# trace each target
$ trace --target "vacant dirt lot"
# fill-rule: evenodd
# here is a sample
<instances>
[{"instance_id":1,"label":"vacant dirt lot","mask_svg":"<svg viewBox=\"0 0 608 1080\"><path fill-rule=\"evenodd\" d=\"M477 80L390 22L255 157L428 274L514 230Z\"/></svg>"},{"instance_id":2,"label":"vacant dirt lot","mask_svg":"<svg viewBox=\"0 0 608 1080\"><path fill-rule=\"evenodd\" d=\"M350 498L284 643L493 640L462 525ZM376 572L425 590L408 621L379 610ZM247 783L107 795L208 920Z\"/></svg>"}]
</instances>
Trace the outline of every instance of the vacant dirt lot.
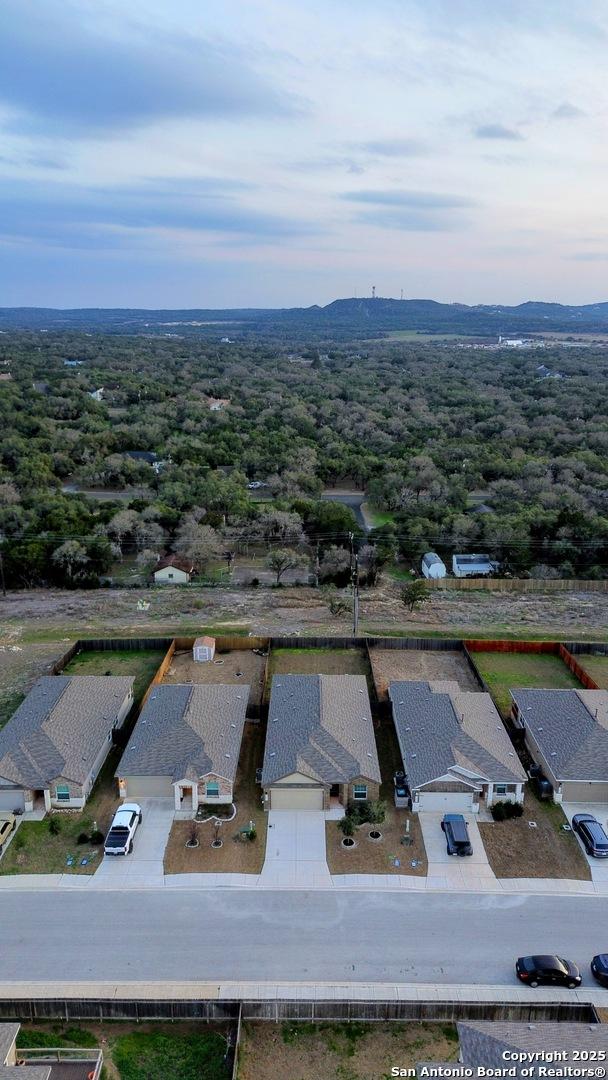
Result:
<instances>
[{"instance_id":1,"label":"vacant dirt lot","mask_svg":"<svg viewBox=\"0 0 608 1080\"><path fill-rule=\"evenodd\" d=\"M397 650L374 648L370 649L371 664L379 700L386 700L390 682L402 680L424 681L445 680L455 680L463 690L479 691L480 687L473 674L463 654L457 651Z\"/></svg>"},{"instance_id":2,"label":"vacant dirt lot","mask_svg":"<svg viewBox=\"0 0 608 1080\"><path fill-rule=\"evenodd\" d=\"M238 1075L239 1080L358 1080L383 1080L391 1074L391 1067L414 1068L418 1061L456 1062L458 1049L455 1025L408 1022L386 1024L353 1022L348 1024L319 1024L297 1023L279 1025L246 1023L243 1027Z\"/></svg>"},{"instance_id":3,"label":"vacant dirt lot","mask_svg":"<svg viewBox=\"0 0 608 1080\"><path fill-rule=\"evenodd\" d=\"M160 588L136 590L112 589L85 591L34 590L12 593L0 602L0 639L17 643L27 633L32 639L92 636L97 632L160 634L165 633L197 634L205 627L239 629L256 633L349 634L352 626L350 616L335 618L330 613L319 592L309 588L282 589ZM378 588L362 592L360 633L448 633L454 636L557 636L586 640L606 640L608 636L608 593L515 594L480 592L435 591L423 609L410 615L399 600L399 584L386 580ZM150 603L148 610L137 610L140 599Z\"/></svg>"},{"instance_id":4,"label":"vacant dirt lot","mask_svg":"<svg viewBox=\"0 0 608 1080\"><path fill-rule=\"evenodd\" d=\"M562 832L560 826L568 821L560 807L551 803L541 802L528 792L525 797L523 817L503 822L479 822L479 827L485 849L492 869L498 878L513 878L518 877L590 880L591 876L589 866L573 832ZM537 822L537 828L531 828L528 824L529 819Z\"/></svg>"},{"instance_id":5,"label":"vacant dirt lot","mask_svg":"<svg viewBox=\"0 0 608 1080\"><path fill-rule=\"evenodd\" d=\"M249 707L259 708L262 698L266 658L246 649L223 652L218 651L212 662L198 663L193 661L191 650L175 652L170 667L163 680L167 683L226 684L250 685Z\"/></svg>"}]
</instances>

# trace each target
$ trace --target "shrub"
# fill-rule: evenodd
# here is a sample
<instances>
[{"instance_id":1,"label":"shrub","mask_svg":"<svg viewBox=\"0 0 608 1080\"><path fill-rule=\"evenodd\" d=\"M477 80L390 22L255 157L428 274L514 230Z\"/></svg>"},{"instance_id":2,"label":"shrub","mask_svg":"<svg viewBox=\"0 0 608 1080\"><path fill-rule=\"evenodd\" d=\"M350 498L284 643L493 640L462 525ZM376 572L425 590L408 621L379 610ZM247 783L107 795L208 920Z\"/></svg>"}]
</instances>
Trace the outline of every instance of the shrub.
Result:
<instances>
[{"instance_id":1,"label":"shrub","mask_svg":"<svg viewBox=\"0 0 608 1080\"><path fill-rule=\"evenodd\" d=\"M248 835L248 839L251 843L257 839L257 831L255 827L254 827L249 830Z\"/></svg>"},{"instance_id":2,"label":"shrub","mask_svg":"<svg viewBox=\"0 0 608 1080\"><path fill-rule=\"evenodd\" d=\"M86 832L82 832L78 834L77 840L77 844L82 845L89 843L89 836Z\"/></svg>"},{"instance_id":3,"label":"shrub","mask_svg":"<svg viewBox=\"0 0 608 1080\"><path fill-rule=\"evenodd\" d=\"M355 831L356 824L352 817L348 814L338 821L338 827L342 832L345 837L352 837Z\"/></svg>"},{"instance_id":4,"label":"shrub","mask_svg":"<svg viewBox=\"0 0 608 1080\"><path fill-rule=\"evenodd\" d=\"M254 588L258 588L260 584L259 578L255 577L251 579L250 583L250 587Z\"/></svg>"},{"instance_id":5,"label":"shrub","mask_svg":"<svg viewBox=\"0 0 608 1080\"><path fill-rule=\"evenodd\" d=\"M91 833L90 839L91 845L98 845L104 843L104 835L100 830L96 830Z\"/></svg>"},{"instance_id":6,"label":"shrub","mask_svg":"<svg viewBox=\"0 0 608 1080\"><path fill-rule=\"evenodd\" d=\"M491 809L492 816L495 821L499 821L508 820L514 818L521 817L523 813L523 805L510 800L495 802Z\"/></svg>"},{"instance_id":7,"label":"shrub","mask_svg":"<svg viewBox=\"0 0 608 1080\"><path fill-rule=\"evenodd\" d=\"M54 836L58 835L61 831L61 823L57 816L51 816L49 819L48 827L50 835Z\"/></svg>"},{"instance_id":8,"label":"shrub","mask_svg":"<svg viewBox=\"0 0 608 1080\"><path fill-rule=\"evenodd\" d=\"M347 815L353 819L355 827L370 821L371 807L369 801L365 800L360 801L349 801L347 808Z\"/></svg>"},{"instance_id":9,"label":"shrub","mask_svg":"<svg viewBox=\"0 0 608 1080\"><path fill-rule=\"evenodd\" d=\"M384 823L386 816L386 803L381 799L369 803L370 811L367 821L371 824L380 824Z\"/></svg>"},{"instance_id":10,"label":"shrub","mask_svg":"<svg viewBox=\"0 0 608 1080\"><path fill-rule=\"evenodd\" d=\"M495 802L491 808L491 813L494 821L504 821L506 816L503 802Z\"/></svg>"}]
</instances>

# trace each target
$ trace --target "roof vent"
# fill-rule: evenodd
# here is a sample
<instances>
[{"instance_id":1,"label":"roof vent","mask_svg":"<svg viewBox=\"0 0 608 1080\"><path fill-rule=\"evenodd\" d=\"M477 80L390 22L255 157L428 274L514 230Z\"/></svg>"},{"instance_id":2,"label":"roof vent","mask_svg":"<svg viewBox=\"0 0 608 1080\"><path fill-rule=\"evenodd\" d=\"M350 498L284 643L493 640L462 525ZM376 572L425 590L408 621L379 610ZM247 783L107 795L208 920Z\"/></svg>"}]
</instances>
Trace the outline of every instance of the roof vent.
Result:
<instances>
[{"instance_id":1,"label":"roof vent","mask_svg":"<svg viewBox=\"0 0 608 1080\"><path fill-rule=\"evenodd\" d=\"M417 754L415 752L410 755L412 759L417 757Z\"/></svg>"},{"instance_id":2,"label":"roof vent","mask_svg":"<svg viewBox=\"0 0 608 1080\"><path fill-rule=\"evenodd\" d=\"M368 757L372 758L373 756L372 752L369 752L368 750L367 755Z\"/></svg>"},{"instance_id":3,"label":"roof vent","mask_svg":"<svg viewBox=\"0 0 608 1080\"><path fill-rule=\"evenodd\" d=\"M225 757L229 759L231 757L230 753L226 753L225 756Z\"/></svg>"},{"instance_id":4,"label":"roof vent","mask_svg":"<svg viewBox=\"0 0 608 1080\"><path fill-rule=\"evenodd\" d=\"M236 728L236 724L235 723L231 723L230 727L234 729Z\"/></svg>"},{"instance_id":5,"label":"roof vent","mask_svg":"<svg viewBox=\"0 0 608 1080\"><path fill-rule=\"evenodd\" d=\"M269 756L276 756L276 751L270 751Z\"/></svg>"},{"instance_id":6,"label":"roof vent","mask_svg":"<svg viewBox=\"0 0 608 1080\"><path fill-rule=\"evenodd\" d=\"M272 722L274 723L278 722L278 718L276 717L274 718L273 718Z\"/></svg>"},{"instance_id":7,"label":"roof vent","mask_svg":"<svg viewBox=\"0 0 608 1080\"><path fill-rule=\"evenodd\" d=\"M364 694L364 690L362 689L358 689L358 693L363 694Z\"/></svg>"}]
</instances>

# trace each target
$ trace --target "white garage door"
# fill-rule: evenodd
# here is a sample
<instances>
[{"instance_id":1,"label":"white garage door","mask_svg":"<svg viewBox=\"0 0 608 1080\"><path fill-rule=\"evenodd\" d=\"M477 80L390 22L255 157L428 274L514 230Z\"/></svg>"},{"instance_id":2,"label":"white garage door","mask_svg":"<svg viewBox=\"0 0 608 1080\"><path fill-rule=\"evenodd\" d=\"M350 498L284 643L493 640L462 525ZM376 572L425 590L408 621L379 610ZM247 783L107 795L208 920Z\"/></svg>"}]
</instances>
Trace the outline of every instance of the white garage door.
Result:
<instances>
[{"instance_id":1,"label":"white garage door","mask_svg":"<svg viewBox=\"0 0 608 1080\"><path fill-rule=\"evenodd\" d=\"M473 808L473 793L453 792L430 792L424 793L420 792L419 807L422 810L440 812L470 812Z\"/></svg>"},{"instance_id":2,"label":"white garage door","mask_svg":"<svg viewBox=\"0 0 608 1080\"><path fill-rule=\"evenodd\" d=\"M271 810L300 810L319 811L323 809L323 788L300 788L286 787L271 789Z\"/></svg>"},{"instance_id":3,"label":"white garage door","mask_svg":"<svg viewBox=\"0 0 608 1080\"><path fill-rule=\"evenodd\" d=\"M0 788L0 810L14 811L16 809L24 810L24 792L19 789L4 790Z\"/></svg>"}]
</instances>

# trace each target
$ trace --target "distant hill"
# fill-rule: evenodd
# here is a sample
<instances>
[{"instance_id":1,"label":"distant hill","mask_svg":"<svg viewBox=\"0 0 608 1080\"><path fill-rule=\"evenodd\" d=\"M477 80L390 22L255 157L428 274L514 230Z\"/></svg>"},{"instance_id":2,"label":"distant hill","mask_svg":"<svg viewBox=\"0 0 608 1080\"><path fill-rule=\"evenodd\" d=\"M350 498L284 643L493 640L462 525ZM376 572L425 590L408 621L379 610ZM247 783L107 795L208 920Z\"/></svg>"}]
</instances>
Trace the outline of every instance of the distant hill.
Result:
<instances>
[{"instance_id":1,"label":"distant hill","mask_svg":"<svg viewBox=\"0 0 608 1080\"><path fill-rule=\"evenodd\" d=\"M0 330L21 329L58 331L83 330L113 333L222 336L238 338L268 334L307 336L315 338L377 336L396 330L411 330L427 333L452 333L484 336L537 334L550 331L567 333L608 331L608 302L577 306L531 301L516 306L447 304L427 299L347 298L334 301L323 307L280 309L203 309L163 310L90 308L86 309L0 308Z\"/></svg>"}]
</instances>

